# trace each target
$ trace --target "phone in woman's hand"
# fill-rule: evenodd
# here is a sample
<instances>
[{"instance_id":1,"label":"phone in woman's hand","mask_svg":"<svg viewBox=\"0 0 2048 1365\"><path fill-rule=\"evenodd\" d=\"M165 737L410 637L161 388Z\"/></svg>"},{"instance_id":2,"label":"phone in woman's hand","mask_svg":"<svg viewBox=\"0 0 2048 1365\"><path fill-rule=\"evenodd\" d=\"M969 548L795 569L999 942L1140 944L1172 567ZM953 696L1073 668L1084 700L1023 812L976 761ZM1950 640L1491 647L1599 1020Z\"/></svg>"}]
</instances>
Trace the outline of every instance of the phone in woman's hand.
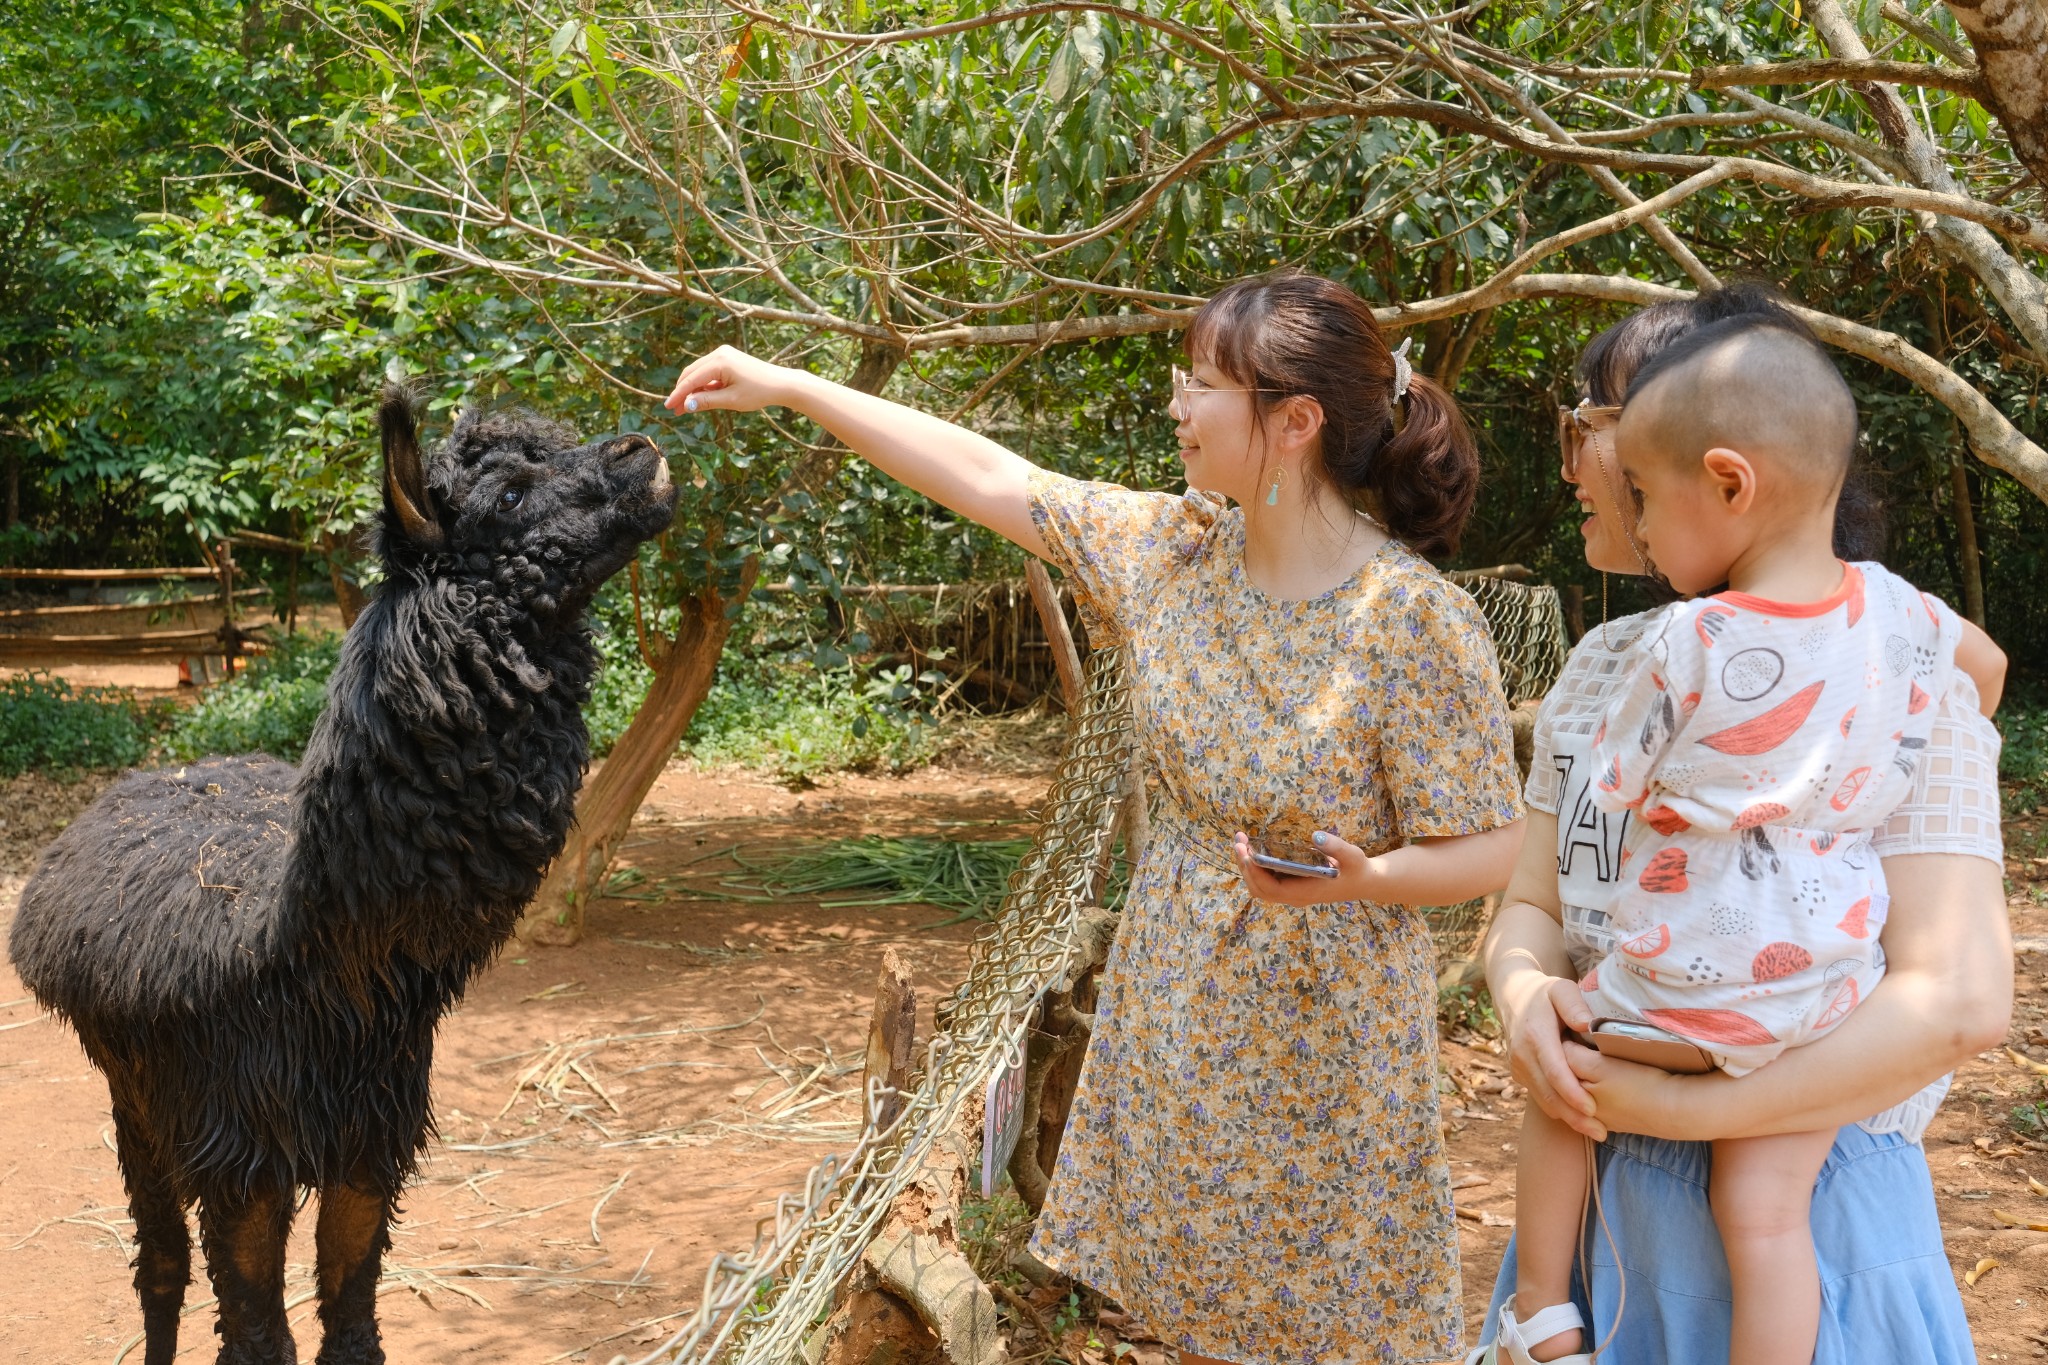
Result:
<instances>
[{"instance_id":1,"label":"phone in woman's hand","mask_svg":"<svg viewBox=\"0 0 2048 1365\"><path fill-rule=\"evenodd\" d=\"M1338 874L1338 870L1334 865L1324 864L1320 865L1298 862L1254 851L1251 855L1252 863L1281 875L1308 876L1334 879Z\"/></svg>"},{"instance_id":2,"label":"phone in woman's hand","mask_svg":"<svg viewBox=\"0 0 2048 1365\"><path fill-rule=\"evenodd\" d=\"M1669 1032L1634 1020L1604 1017L1594 1020L1590 1036L1579 1039L1604 1055L1642 1064L1680 1075L1705 1074L1717 1069L1711 1055L1698 1045Z\"/></svg>"}]
</instances>

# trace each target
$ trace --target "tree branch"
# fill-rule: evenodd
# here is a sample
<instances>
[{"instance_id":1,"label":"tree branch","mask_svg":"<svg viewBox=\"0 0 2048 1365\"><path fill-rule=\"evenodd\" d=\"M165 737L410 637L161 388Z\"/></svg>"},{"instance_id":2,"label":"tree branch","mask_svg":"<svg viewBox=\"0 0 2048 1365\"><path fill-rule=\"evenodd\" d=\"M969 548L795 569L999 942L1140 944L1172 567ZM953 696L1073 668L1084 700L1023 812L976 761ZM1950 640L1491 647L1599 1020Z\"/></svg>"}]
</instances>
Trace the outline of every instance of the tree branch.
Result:
<instances>
[{"instance_id":1,"label":"tree branch","mask_svg":"<svg viewBox=\"0 0 2048 1365\"><path fill-rule=\"evenodd\" d=\"M1980 73L1972 69L1953 69L1919 63L1870 59L1811 59L1785 62L1699 68L1692 73L1690 84L1697 90L1717 90L1735 87L1796 85L1828 81L1877 82L1946 90L1983 100L1985 91Z\"/></svg>"},{"instance_id":2,"label":"tree branch","mask_svg":"<svg viewBox=\"0 0 2048 1365\"><path fill-rule=\"evenodd\" d=\"M2037 354L2048 360L2048 283L2033 274L1985 230L1986 224L1966 214L1953 214L1937 205L1925 205L1931 217L1922 224L1945 250L1981 280ZM1959 189L1949 166L1888 84L1872 83L1861 90L1880 125L1901 155L1914 181L1928 189L1945 194ZM1855 61L1868 58L1867 47L1837 0L1810 0L1808 7L1817 30L1836 55Z\"/></svg>"}]
</instances>

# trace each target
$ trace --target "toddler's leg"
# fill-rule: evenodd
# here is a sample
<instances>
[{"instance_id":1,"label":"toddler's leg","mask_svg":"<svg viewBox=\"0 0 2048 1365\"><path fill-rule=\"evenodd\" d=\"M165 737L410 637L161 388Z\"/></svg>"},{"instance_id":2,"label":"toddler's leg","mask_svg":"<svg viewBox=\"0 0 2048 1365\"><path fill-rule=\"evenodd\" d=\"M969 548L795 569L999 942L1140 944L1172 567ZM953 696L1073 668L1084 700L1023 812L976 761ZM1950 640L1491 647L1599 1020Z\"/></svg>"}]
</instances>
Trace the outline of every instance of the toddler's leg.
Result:
<instances>
[{"instance_id":1,"label":"toddler's leg","mask_svg":"<svg viewBox=\"0 0 2048 1365\"><path fill-rule=\"evenodd\" d=\"M1526 1321L1540 1309L1567 1302L1580 1235L1587 1184L1585 1139L1566 1125L1549 1117L1532 1103L1528 1106L1520 1138L1516 1192L1516 1233L1517 1275L1514 1308L1518 1320ZM1582 1333L1572 1329L1531 1345L1531 1356L1540 1361L1548 1361L1583 1350Z\"/></svg>"},{"instance_id":2,"label":"toddler's leg","mask_svg":"<svg viewBox=\"0 0 2048 1365\"><path fill-rule=\"evenodd\" d=\"M1710 1201L1729 1264L1734 1301L1730 1365L1810 1365L1818 1335L1820 1288L1809 1222L1814 1181L1836 1137L1834 1130L1718 1141L1714 1143Z\"/></svg>"}]
</instances>

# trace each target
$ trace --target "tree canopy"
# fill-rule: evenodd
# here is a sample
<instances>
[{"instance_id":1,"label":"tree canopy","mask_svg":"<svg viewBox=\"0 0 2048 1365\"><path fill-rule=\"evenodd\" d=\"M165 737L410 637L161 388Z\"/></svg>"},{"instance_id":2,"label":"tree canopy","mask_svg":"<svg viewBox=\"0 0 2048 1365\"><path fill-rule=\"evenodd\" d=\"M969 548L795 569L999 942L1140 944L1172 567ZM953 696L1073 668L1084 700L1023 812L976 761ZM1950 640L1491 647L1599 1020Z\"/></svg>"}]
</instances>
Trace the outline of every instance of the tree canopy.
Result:
<instances>
[{"instance_id":1,"label":"tree canopy","mask_svg":"<svg viewBox=\"0 0 2048 1365\"><path fill-rule=\"evenodd\" d=\"M655 404L684 358L728 340L972 421L1044 464L1155 487L1175 481L1165 377L1191 309L1230 278L1295 265L1350 282L1458 394L1482 436L1486 479L1462 563L1520 562L1599 601L1556 464L1552 417L1586 339L1630 308L1744 276L1784 286L1841 356L1864 413L1864 454L1890 507L1892 564L1985 622L2023 666L2048 669L2048 600L2025 586L2048 569L2048 191L2048 0L1971 4L1791 0L1776 4L1138 0L569 3L564 0L7 0L1 40L0 468L7 488L0 555L40 563L163 562L238 526L314 543L343 572L360 556L349 531L372 504L370 397L385 373L413 375L437 408L517 397L593 430L644 429L668 450L686 494L676 528L644 557L641 652L656 665L655 701L619 747L663 757L698 702L738 605L763 574L809 581L955 579L1015 571L1015 551L840 459L815 433L778 417L673 419ZM604 833L563 861L603 870Z\"/></svg>"}]
</instances>

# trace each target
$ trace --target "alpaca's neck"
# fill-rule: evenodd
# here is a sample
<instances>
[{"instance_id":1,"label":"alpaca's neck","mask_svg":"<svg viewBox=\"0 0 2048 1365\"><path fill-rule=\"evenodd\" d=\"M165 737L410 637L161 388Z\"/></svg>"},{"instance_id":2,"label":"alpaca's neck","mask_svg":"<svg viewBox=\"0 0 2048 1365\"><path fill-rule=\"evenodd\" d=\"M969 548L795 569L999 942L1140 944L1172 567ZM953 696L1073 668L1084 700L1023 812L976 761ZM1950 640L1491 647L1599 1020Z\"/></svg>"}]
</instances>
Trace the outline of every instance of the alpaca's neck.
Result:
<instances>
[{"instance_id":1,"label":"alpaca's neck","mask_svg":"<svg viewBox=\"0 0 2048 1365\"><path fill-rule=\"evenodd\" d=\"M294 847L286 891L304 934L349 943L355 951L398 951L427 965L481 960L503 941L565 840L588 754L581 711L596 661L580 619L557 628L539 627L521 604L474 582L431 581L386 590L352 626L330 686L329 704L308 747L293 805Z\"/></svg>"}]
</instances>

